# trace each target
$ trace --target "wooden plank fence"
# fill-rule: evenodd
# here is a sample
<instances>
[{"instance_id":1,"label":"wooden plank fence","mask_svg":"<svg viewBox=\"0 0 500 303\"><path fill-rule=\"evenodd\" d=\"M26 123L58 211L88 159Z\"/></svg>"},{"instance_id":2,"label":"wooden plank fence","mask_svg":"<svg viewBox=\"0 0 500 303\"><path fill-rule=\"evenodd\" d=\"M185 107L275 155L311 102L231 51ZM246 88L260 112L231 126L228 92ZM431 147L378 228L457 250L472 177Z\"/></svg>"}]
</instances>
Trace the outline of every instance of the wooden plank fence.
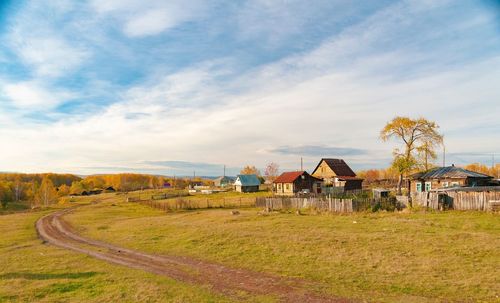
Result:
<instances>
[{"instance_id":1,"label":"wooden plank fence","mask_svg":"<svg viewBox=\"0 0 500 303\"><path fill-rule=\"evenodd\" d=\"M157 199L146 199L142 200L136 197L128 197L127 202L136 202L154 208L166 211L175 210L189 210L196 209L219 208L232 208L255 207L256 203L256 197L239 197L212 199L214 198L201 198L189 199L182 197L161 200Z\"/></svg>"},{"instance_id":2,"label":"wooden plank fence","mask_svg":"<svg viewBox=\"0 0 500 303\"><path fill-rule=\"evenodd\" d=\"M307 208L324 211L339 213L349 213L361 211L368 211L381 209L392 210L399 208L398 202L392 199L380 199L358 198L354 199L350 198L338 198L326 197L309 197L305 198L287 197L257 198L256 207L261 207L270 210L303 209Z\"/></svg>"},{"instance_id":3,"label":"wooden plank fence","mask_svg":"<svg viewBox=\"0 0 500 303\"><path fill-rule=\"evenodd\" d=\"M466 210L491 211L495 202L500 199L500 188L492 190L477 191L471 190L461 190L461 189L445 191L438 191L415 193L412 194L412 202L413 206L419 206L437 210L447 209Z\"/></svg>"}]
</instances>

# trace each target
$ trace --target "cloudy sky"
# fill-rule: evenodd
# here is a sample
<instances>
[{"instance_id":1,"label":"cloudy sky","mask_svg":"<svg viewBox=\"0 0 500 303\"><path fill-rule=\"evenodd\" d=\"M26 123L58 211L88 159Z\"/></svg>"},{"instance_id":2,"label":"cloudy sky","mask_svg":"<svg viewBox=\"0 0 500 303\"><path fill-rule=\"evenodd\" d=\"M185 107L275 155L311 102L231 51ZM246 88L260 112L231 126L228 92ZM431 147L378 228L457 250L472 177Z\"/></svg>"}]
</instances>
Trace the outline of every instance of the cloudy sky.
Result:
<instances>
[{"instance_id":1,"label":"cloudy sky","mask_svg":"<svg viewBox=\"0 0 500 303\"><path fill-rule=\"evenodd\" d=\"M299 168L301 156L307 169L312 169L321 157L338 157L346 159L354 169L379 168L388 165L395 142L381 143L377 135L385 123L396 115L423 116L438 123L445 138L448 162L459 164L479 161L489 165L494 152L500 161L500 7L495 0L426 1L274 0L237 1L171 0L10 1L2 0L0 7L0 171L96 173L129 171L184 175L221 175L224 163L232 175L247 163L262 168L270 161L277 162L283 170Z\"/></svg>"}]
</instances>

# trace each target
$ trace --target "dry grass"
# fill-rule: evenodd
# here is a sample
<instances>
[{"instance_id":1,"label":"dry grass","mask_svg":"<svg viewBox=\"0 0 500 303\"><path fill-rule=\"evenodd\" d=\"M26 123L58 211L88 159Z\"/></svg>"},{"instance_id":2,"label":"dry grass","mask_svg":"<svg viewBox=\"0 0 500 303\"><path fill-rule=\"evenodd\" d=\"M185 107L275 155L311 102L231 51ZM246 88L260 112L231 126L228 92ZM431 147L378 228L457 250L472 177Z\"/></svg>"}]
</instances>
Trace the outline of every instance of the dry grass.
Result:
<instances>
[{"instance_id":1,"label":"dry grass","mask_svg":"<svg viewBox=\"0 0 500 303\"><path fill-rule=\"evenodd\" d=\"M153 302L231 302L231 300L213 293L207 288L190 285L144 272L110 264L76 253L44 244L37 237L34 226L37 219L46 213L54 210L13 214L0 216L0 302ZM94 198L84 198L89 201Z\"/></svg>"},{"instance_id":2,"label":"dry grass","mask_svg":"<svg viewBox=\"0 0 500 303\"><path fill-rule=\"evenodd\" d=\"M154 253L184 255L221 262L230 266L240 267L292 277L298 277L317 282L317 291L335 295L386 302L472 301L499 302L500 222L498 215L474 212L420 213L406 214L387 213L340 215L302 215L279 213L268 215L258 215L256 210L242 210L239 216L231 216L228 210L211 210L165 213L132 203L118 203L112 207L109 203L83 208L68 218L87 236Z\"/></svg>"}]
</instances>

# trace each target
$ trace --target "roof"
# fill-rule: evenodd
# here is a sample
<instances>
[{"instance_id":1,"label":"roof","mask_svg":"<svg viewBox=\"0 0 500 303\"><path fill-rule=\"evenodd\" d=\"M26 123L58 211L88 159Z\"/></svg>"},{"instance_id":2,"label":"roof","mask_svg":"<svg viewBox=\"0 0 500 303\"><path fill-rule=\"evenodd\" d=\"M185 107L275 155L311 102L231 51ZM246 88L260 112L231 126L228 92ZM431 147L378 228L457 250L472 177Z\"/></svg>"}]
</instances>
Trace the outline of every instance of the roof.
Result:
<instances>
[{"instance_id":1,"label":"roof","mask_svg":"<svg viewBox=\"0 0 500 303\"><path fill-rule=\"evenodd\" d=\"M452 178L493 178L493 177L480 173L468 170L453 165L446 167L438 167L427 171L414 174L410 176L413 179L429 179Z\"/></svg>"},{"instance_id":2,"label":"roof","mask_svg":"<svg viewBox=\"0 0 500 303\"><path fill-rule=\"evenodd\" d=\"M216 181L224 181L228 182L226 181L233 182L235 179L233 177L223 176L219 176L221 177L217 177L217 178L213 180Z\"/></svg>"},{"instance_id":3,"label":"roof","mask_svg":"<svg viewBox=\"0 0 500 303\"><path fill-rule=\"evenodd\" d=\"M323 157L314 170L313 173L314 174L323 161L332 169L337 176L350 177L356 177L356 175L354 172L347 164L343 159L324 158Z\"/></svg>"},{"instance_id":4,"label":"roof","mask_svg":"<svg viewBox=\"0 0 500 303\"><path fill-rule=\"evenodd\" d=\"M316 178L310 175L305 171L297 171L293 172L285 172L280 175L274 182L275 183L293 183L296 179L305 174L314 179L321 181L321 179Z\"/></svg>"},{"instance_id":5,"label":"roof","mask_svg":"<svg viewBox=\"0 0 500 303\"><path fill-rule=\"evenodd\" d=\"M257 176L258 175L253 174L249 174L247 175L238 175L236 181L240 181L242 186L256 186L260 185L260 181Z\"/></svg>"}]
</instances>

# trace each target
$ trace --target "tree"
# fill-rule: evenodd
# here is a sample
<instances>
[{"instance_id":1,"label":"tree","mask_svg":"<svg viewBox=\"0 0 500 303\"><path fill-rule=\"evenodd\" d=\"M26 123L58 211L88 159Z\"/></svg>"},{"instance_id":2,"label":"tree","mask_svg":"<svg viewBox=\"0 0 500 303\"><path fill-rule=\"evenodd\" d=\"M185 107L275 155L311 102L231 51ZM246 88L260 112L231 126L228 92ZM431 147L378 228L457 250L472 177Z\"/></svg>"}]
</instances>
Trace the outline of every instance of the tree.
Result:
<instances>
[{"instance_id":1,"label":"tree","mask_svg":"<svg viewBox=\"0 0 500 303\"><path fill-rule=\"evenodd\" d=\"M71 185L69 192L72 195L81 195L86 189L85 184L81 181L74 181Z\"/></svg>"},{"instance_id":2,"label":"tree","mask_svg":"<svg viewBox=\"0 0 500 303\"><path fill-rule=\"evenodd\" d=\"M61 184L63 185L59 186L57 193L59 197L63 197L68 195L70 192L70 187L65 184Z\"/></svg>"},{"instance_id":3,"label":"tree","mask_svg":"<svg viewBox=\"0 0 500 303\"><path fill-rule=\"evenodd\" d=\"M54 186L52 181L46 175L42 180L42 181L37 194L42 205L46 207L55 202L57 198L57 192L55 187Z\"/></svg>"},{"instance_id":4,"label":"tree","mask_svg":"<svg viewBox=\"0 0 500 303\"><path fill-rule=\"evenodd\" d=\"M267 165L264 173L266 180L272 183L278 176L279 172L279 165L273 162L272 162Z\"/></svg>"},{"instance_id":5,"label":"tree","mask_svg":"<svg viewBox=\"0 0 500 303\"><path fill-rule=\"evenodd\" d=\"M260 171L254 166L246 165L240 172L240 174L254 174L258 176L260 176Z\"/></svg>"},{"instance_id":6,"label":"tree","mask_svg":"<svg viewBox=\"0 0 500 303\"><path fill-rule=\"evenodd\" d=\"M437 132L439 127L435 122L429 121L424 118L412 119L408 117L398 117L387 123L380 133L380 137L384 142L394 138L402 141L403 145L403 149L396 148L393 153L394 155L392 166L398 171L399 177L397 188L398 195L401 195L401 189L404 176L413 170L418 163L416 153L423 145L428 152L435 146L442 144L443 136Z\"/></svg>"},{"instance_id":7,"label":"tree","mask_svg":"<svg viewBox=\"0 0 500 303\"><path fill-rule=\"evenodd\" d=\"M8 204L8 203L13 201L14 197L11 187L8 182L0 182L0 203L3 208L6 208Z\"/></svg>"},{"instance_id":8,"label":"tree","mask_svg":"<svg viewBox=\"0 0 500 303\"><path fill-rule=\"evenodd\" d=\"M23 186L22 181L20 175L18 175L15 177L14 184L14 189L13 187L14 195L14 199L17 203L21 198L22 190L23 190Z\"/></svg>"}]
</instances>

